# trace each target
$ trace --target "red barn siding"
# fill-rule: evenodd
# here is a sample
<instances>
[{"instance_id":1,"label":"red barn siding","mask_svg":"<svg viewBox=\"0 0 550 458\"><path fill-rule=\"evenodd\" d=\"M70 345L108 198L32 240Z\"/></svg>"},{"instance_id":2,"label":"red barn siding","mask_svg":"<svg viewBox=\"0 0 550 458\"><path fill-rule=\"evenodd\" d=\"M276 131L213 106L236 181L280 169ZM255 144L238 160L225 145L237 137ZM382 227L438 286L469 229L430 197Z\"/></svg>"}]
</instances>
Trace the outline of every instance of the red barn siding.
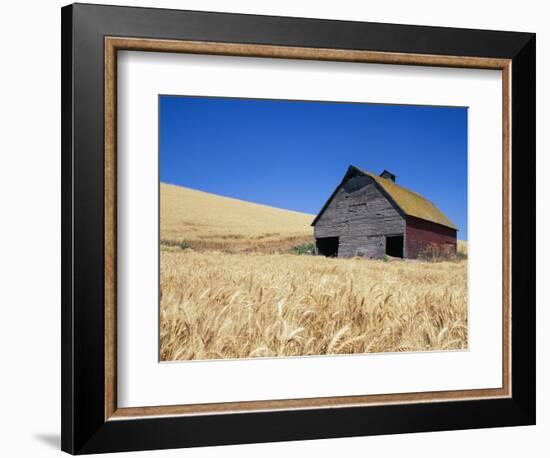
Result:
<instances>
[{"instance_id":1,"label":"red barn siding","mask_svg":"<svg viewBox=\"0 0 550 458\"><path fill-rule=\"evenodd\" d=\"M435 248L441 250L442 253L447 253L450 255L456 255L456 230L448 227L413 217L407 215L406 222L405 240L406 248L406 252L405 256L408 258L416 258L424 253L429 252Z\"/></svg>"}]
</instances>

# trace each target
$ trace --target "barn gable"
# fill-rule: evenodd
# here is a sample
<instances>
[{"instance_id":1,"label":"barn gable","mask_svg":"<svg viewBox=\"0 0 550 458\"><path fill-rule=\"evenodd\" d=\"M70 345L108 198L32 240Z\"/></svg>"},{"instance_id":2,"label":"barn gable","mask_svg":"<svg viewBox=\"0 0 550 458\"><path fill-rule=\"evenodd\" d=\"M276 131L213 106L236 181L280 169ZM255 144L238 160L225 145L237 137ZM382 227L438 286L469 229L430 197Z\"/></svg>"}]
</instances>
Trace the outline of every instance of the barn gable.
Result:
<instances>
[{"instance_id":1,"label":"barn gable","mask_svg":"<svg viewBox=\"0 0 550 458\"><path fill-rule=\"evenodd\" d=\"M333 193L313 223L315 236L318 250L321 254L346 257L359 255L369 257L380 257L386 252L386 236L392 234L398 237L403 237L405 229L405 218L398 208L385 194L371 177L355 169L350 167L343 180Z\"/></svg>"}]
</instances>

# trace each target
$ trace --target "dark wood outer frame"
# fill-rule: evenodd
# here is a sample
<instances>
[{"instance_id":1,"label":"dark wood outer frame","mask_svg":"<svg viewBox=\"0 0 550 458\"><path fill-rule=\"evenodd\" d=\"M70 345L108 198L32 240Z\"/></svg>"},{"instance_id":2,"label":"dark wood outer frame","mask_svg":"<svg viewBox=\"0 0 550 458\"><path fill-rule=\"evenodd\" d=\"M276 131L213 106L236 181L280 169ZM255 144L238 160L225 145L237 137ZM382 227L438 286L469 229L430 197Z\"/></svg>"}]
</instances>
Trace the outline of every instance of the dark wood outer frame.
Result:
<instances>
[{"instance_id":1,"label":"dark wood outer frame","mask_svg":"<svg viewBox=\"0 0 550 458\"><path fill-rule=\"evenodd\" d=\"M305 439L533 424L535 420L535 257L523 255L535 251L535 34L275 17L77 4L62 8L62 448L70 454ZM122 48L157 50L159 40L176 52L182 40L189 42L201 53L260 55L311 59L316 50L319 58L331 60L357 60L429 65L503 68L503 88L510 88L511 113L511 129L504 132L503 146L511 143L511 178L505 166L504 184L511 180L511 191L504 195L504 207L513 208L510 225L505 213L505 237L511 234L511 251L504 246L505 275L511 273L511 332L514 337L508 357L511 367L511 379L506 391L489 398L482 396L459 396L418 398L414 393L396 403L382 397L377 403L322 401L307 408L293 400L283 408L267 404L250 410L218 405L218 416L211 407L197 407L191 416L176 408L169 417L165 411L145 410L118 412L111 385L114 378L113 328L114 308L104 307L117 288L108 269L114 265L108 254L114 252L115 230L113 193L105 192L105 187L114 177L114 164L106 160L104 147L117 126L105 122L104 115L115 111L103 98L113 87L104 86L105 62L113 48L104 47L108 36ZM309 47L309 57L288 55L299 51ZM111 228L114 232L110 238L103 235ZM128 419L126 414L144 417ZM467 398L459 402L448 399Z\"/></svg>"}]
</instances>

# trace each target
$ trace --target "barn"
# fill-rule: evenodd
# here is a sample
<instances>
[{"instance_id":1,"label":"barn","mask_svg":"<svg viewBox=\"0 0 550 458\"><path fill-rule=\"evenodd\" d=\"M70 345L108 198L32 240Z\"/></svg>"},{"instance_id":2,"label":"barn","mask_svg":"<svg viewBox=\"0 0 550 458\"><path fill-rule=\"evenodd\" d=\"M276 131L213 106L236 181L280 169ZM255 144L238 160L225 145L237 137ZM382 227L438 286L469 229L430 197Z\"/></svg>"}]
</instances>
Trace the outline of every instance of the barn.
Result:
<instances>
[{"instance_id":1,"label":"barn","mask_svg":"<svg viewBox=\"0 0 550 458\"><path fill-rule=\"evenodd\" d=\"M351 165L341 181L313 221L316 253L320 255L343 257L359 256L377 259L386 256L405 258L414 258L437 255L451 256L456 254L457 236L457 228L434 204L419 194L396 184L396 175L384 170L379 176Z\"/></svg>"}]
</instances>

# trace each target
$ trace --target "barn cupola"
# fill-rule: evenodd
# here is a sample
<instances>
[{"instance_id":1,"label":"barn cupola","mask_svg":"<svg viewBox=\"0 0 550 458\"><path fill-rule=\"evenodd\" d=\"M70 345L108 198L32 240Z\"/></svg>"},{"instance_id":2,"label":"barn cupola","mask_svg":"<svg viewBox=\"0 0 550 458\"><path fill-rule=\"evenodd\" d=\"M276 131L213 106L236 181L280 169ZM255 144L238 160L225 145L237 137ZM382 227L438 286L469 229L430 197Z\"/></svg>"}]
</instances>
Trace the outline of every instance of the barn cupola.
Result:
<instances>
[{"instance_id":1,"label":"barn cupola","mask_svg":"<svg viewBox=\"0 0 550 458\"><path fill-rule=\"evenodd\" d=\"M385 170L379 175L383 178L391 180L393 182L397 181L396 180L396 175L386 170Z\"/></svg>"}]
</instances>

